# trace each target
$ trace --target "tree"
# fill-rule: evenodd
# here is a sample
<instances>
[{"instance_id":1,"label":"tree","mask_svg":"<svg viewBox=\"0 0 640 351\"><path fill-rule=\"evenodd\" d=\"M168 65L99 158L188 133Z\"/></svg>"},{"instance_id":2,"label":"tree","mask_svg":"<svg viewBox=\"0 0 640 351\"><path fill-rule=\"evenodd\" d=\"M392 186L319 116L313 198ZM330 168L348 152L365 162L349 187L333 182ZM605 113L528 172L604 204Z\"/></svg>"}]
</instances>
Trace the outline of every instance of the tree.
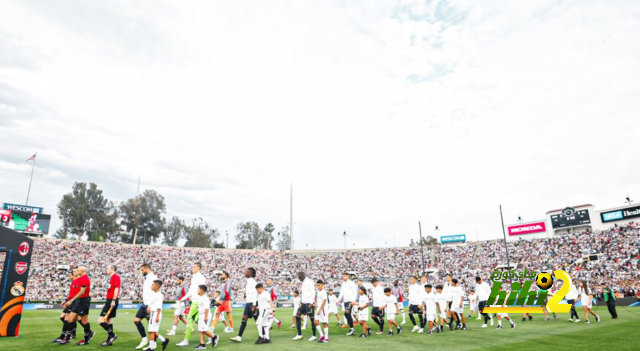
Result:
<instances>
[{"instance_id":1,"label":"tree","mask_svg":"<svg viewBox=\"0 0 640 351\"><path fill-rule=\"evenodd\" d=\"M164 197L153 190L145 190L142 194L127 200L120 205L120 215L122 219L122 224L126 229L126 233L121 236L121 241L128 243L137 243L150 244L156 242L165 228L166 221L163 215L166 211L166 206L164 202ZM136 227L138 229L137 238L135 232Z\"/></svg>"},{"instance_id":2,"label":"tree","mask_svg":"<svg viewBox=\"0 0 640 351\"><path fill-rule=\"evenodd\" d=\"M431 236L427 236L422 238L422 245L425 246L433 245L437 245L438 243L437 239ZM419 247L420 245L420 241L413 242L415 241L412 239L411 238L410 247Z\"/></svg>"},{"instance_id":3,"label":"tree","mask_svg":"<svg viewBox=\"0 0 640 351\"><path fill-rule=\"evenodd\" d=\"M273 233L276 230L272 223L268 223L263 230L256 222L246 222L240 223L236 226L237 233L235 239L237 243L236 248L241 249L271 249L274 240Z\"/></svg>"},{"instance_id":4,"label":"tree","mask_svg":"<svg viewBox=\"0 0 640 351\"><path fill-rule=\"evenodd\" d=\"M185 223L176 216L174 216L171 221L167 226L164 231L163 239L162 243L166 245L172 246L176 246L181 239L185 237L185 227L186 227Z\"/></svg>"},{"instance_id":5,"label":"tree","mask_svg":"<svg viewBox=\"0 0 640 351\"><path fill-rule=\"evenodd\" d=\"M66 238L73 236L78 239L87 234L88 240L95 241L103 241L109 238L119 230L117 207L114 203L105 198L102 190L98 189L97 185L94 183L75 182L70 193L64 195L57 206L58 215L62 222L62 227L56 232L55 236L59 238Z\"/></svg>"},{"instance_id":6,"label":"tree","mask_svg":"<svg viewBox=\"0 0 640 351\"><path fill-rule=\"evenodd\" d=\"M280 250L291 250L291 238L289 232L289 226L284 226L278 234L278 239L279 239L276 245L277 249Z\"/></svg>"},{"instance_id":7,"label":"tree","mask_svg":"<svg viewBox=\"0 0 640 351\"><path fill-rule=\"evenodd\" d=\"M215 228L211 228L209 224L201 218L195 218L191 226L186 227L186 233L185 237L186 239L185 247L191 247L212 248L215 241L220 235L219 231Z\"/></svg>"}]
</instances>

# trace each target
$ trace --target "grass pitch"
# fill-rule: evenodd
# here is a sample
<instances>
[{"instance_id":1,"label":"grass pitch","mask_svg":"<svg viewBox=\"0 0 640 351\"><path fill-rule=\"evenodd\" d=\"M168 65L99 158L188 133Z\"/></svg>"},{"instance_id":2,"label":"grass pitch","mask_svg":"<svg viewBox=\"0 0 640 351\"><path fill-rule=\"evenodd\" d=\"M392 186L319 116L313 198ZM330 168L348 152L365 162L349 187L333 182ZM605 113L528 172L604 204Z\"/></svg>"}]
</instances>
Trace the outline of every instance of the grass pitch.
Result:
<instances>
[{"instance_id":1,"label":"grass pitch","mask_svg":"<svg viewBox=\"0 0 640 351\"><path fill-rule=\"evenodd\" d=\"M550 350L638 350L640 346L640 334L637 329L640 324L640 308L628 308L618 307L619 318L612 321L605 307L601 306L595 311L601 315L601 322L596 324L593 318L590 324L568 322L568 314L560 314L558 321L545 322L542 314L534 316L534 321L521 322L521 315L514 315L517 325L515 329L510 328L508 322L503 321L503 329L498 331L495 327L481 328L482 322L474 318L467 321L468 331L448 331L447 327L444 334L434 334L429 336L410 332L412 327L408 315L403 334L398 336L376 335L377 326L370 320L370 324L374 329L374 335L364 339L355 336L345 337L347 330L338 328L334 317L330 324L330 342L326 344L307 341L311 334L311 328L303 331L304 339L300 341L291 341L296 333L294 329L290 329L292 309L278 309L277 317L283 321L281 330L273 329L271 335L272 345L254 345L258 335L254 322L250 320L241 344L232 343L229 338L237 334L222 334L223 325L219 324L217 330L220 334L221 340L217 348L240 351L258 348L268 350L310 350L338 348L342 351L359 350L410 350L429 348L456 350L511 350L529 347ZM21 323L21 335L17 338L0 338L0 350L40 351L44 349L77 349L74 345L60 346L49 342L60 334L61 323L58 319L59 311L25 311ZM91 327L97 333L91 344L82 348L90 350L134 350L140 339L133 323L135 311L120 310L115 321L115 330L119 337L112 347L99 347L106 337L106 333L96 322L99 310L92 310L90 314ZM178 347L174 345L183 339L184 326L180 325L176 336L172 336L170 345L166 350L192 350L198 343L198 332L192 333L189 347ZM173 310L167 310L164 314L161 331L171 328ZM238 331L241 310L237 308L234 312L235 331ZM582 309L578 313L582 318ZM359 327L357 335L362 333Z\"/></svg>"}]
</instances>

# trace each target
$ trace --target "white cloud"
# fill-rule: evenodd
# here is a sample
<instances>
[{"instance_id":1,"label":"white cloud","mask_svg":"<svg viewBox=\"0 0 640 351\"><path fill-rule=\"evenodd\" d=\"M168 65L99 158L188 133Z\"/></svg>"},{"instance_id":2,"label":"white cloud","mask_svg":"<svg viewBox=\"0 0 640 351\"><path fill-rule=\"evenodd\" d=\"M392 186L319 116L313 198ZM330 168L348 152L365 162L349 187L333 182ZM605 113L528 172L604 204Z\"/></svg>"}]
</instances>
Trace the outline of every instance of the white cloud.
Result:
<instances>
[{"instance_id":1,"label":"white cloud","mask_svg":"<svg viewBox=\"0 0 640 351\"><path fill-rule=\"evenodd\" d=\"M638 134L640 40L636 34L638 6L627 2L531 1L514 3L461 1L447 2L248 2L240 4L203 1L186 4L151 2L8 2L0 15L0 175L3 179L2 201L21 202L28 184L29 165L22 162L36 150L40 151L31 202L52 210L74 181L96 181L112 199L122 200L134 194L139 173L145 188L154 188L167 197L169 215L202 216L224 231L245 220L272 221L278 227L288 222L288 183L294 181L296 239L299 248L316 240L315 247L342 247L341 232L347 230L350 242L360 246L391 244L394 231L399 245L416 236L418 219L427 235L437 223L444 234L465 233L472 237L493 238L501 234L496 205L503 203L508 220L541 218L548 209L588 202L604 207L620 204L625 194L639 191L634 140Z\"/></svg>"}]
</instances>

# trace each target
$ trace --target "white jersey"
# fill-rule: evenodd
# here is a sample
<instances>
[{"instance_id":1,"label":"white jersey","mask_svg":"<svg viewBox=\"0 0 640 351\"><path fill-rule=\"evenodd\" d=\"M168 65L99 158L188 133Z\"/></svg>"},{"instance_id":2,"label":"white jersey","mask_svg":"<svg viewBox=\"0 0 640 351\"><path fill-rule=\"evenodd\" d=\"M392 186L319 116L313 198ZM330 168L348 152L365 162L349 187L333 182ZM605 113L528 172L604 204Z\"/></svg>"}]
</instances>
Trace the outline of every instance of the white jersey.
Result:
<instances>
[{"instance_id":1,"label":"white jersey","mask_svg":"<svg viewBox=\"0 0 640 351\"><path fill-rule=\"evenodd\" d=\"M328 315L329 307L329 302L328 295L326 291L327 290L322 289L317 291L317 300L316 305L322 315ZM324 306L320 311L320 309L323 304L325 301Z\"/></svg>"},{"instance_id":2,"label":"white jersey","mask_svg":"<svg viewBox=\"0 0 640 351\"><path fill-rule=\"evenodd\" d=\"M271 311L271 296L266 290L259 294L258 295L257 299L258 307L261 316L264 315L268 315Z\"/></svg>"},{"instance_id":3,"label":"white jersey","mask_svg":"<svg viewBox=\"0 0 640 351\"><path fill-rule=\"evenodd\" d=\"M442 314L445 310L448 307L445 295L442 293L436 293L436 301L440 308Z\"/></svg>"},{"instance_id":4,"label":"white jersey","mask_svg":"<svg viewBox=\"0 0 640 351\"><path fill-rule=\"evenodd\" d=\"M257 301L258 295L257 291L254 287L258 284L254 278L247 278L246 281L245 289L246 297L246 303L250 303L255 304Z\"/></svg>"},{"instance_id":5,"label":"white jersey","mask_svg":"<svg viewBox=\"0 0 640 351\"><path fill-rule=\"evenodd\" d=\"M154 294L151 287L153 283L153 281L158 279L156 275L152 272L149 272L145 277L145 279L143 285L143 304L147 306L149 306L151 302L151 295Z\"/></svg>"},{"instance_id":6,"label":"white jersey","mask_svg":"<svg viewBox=\"0 0 640 351\"><path fill-rule=\"evenodd\" d=\"M468 296L470 305L476 305L478 301L477 299L478 295L474 293L475 294L471 295Z\"/></svg>"},{"instance_id":7,"label":"white jersey","mask_svg":"<svg viewBox=\"0 0 640 351\"><path fill-rule=\"evenodd\" d=\"M199 315L203 318L204 315L206 310L210 310L210 301L206 294L201 296L199 295L195 296L197 297L192 298L193 301L198 303L198 311ZM209 319L210 317L210 312L209 314Z\"/></svg>"},{"instance_id":8,"label":"white jersey","mask_svg":"<svg viewBox=\"0 0 640 351\"><path fill-rule=\"evenodd\" d=\"M328 301L329 309L330 313L337 313L337 299L335 295L328 295Z\"/></svg>"},{"instance_id":9,"label":"white jersey","mask_svg":"<svg viewBox=\"0 0 640 351\"><path fill-rule=\"evenodd\" d=\"M389 296L385 296L385 312L388 314L396 314L397 312L397 307L398 301L397 297L392 294Z\"/></svg>"},{"instance_id":10,"label":"white jersey","mask_svg":"<svg viewBox=\"0 0 640 351\"><path fill-rule=\"evenodd\" d=\"M575 285L572 285L572 286L569 292L565 295L566 300L575 300L578 296L578 292Z\"/></svg>"},{"instance_id":11,"label":"white jersey","mask_svg":"<svg viewBox=\"0 0 640 351\"><path fill-rule=\"evenodd\" d=\"M357 287L355 283L351 280L346 280L348 281L342 283L341 286L339 301L344 302L354 302L356 301L357 291Z\"/></svg>"},{"instance_id":12,"label":"white jersey","mask_svg":"<svg viewBox=\"0 0 640 351\"><path fill-rule=\"evenodd\" d=\"M455 306L459 306L461 302L461 300L464 296L464 292L460 286L451 286L450 289L451 299L452 303L452 307Z\"/></svg>"},{"instance_id":13,"label":"white jersey","mask_svg":"<svg viewBox=\"0 0 640 351\"><path fill-rule=\"evenodd\" d=\"M190 298L195 301L197 301L196 296L197 298L198 294L199 285L206 285L206 280L204 276L199 272L192 275L190 287L188 291L184 297L183 296L181 300L185 300Z\"/></svg>"},{"instance_id":14,"label":"white jersey","mask_svg":"<svg viewBox=\"0 0 640 351\"><path fill-rule=\"evenodd\" d=\"M310 304L314 303L315 297L315 289L313 281L309 278L308 277L303 280L301 290L301 303L304 304Z\"/></svg>"},{"instance_id":15,"label":"white jersey","mask_svg":"<svg viewBox=\"0 0 640 351\"><path fill-rule=\"evenodd\" d=\"M425 290L425 293L423 297L423 302L425 305L425 314L436 314L437 312L436 304L437 302L437 298L436 294L432 292L427 294Z\"/></svg>"},{"instance_id":16,"label":"white jersey","mask_svg":"<svg viewBox=\"0 0 640 351\"><path fill-rule=\"evenodd\" d=\"M149 297L149 304L148 306L151 312L152 311L162 310L163 304L163 296L161 292L160 291L156 292L152 291L151 295Z\"/></svg>"},{"instance_id":17,"label":"white jersey","mask_svg":"<svg viewBox=\"0 0 640 351\"><path fill-rule=\"evenodd\" d=\"M364 321L368 320L369 316L369 308L364 306L369 304L370 300L366 294L362 295L359 295L358 306L363 309L358 311L358 320L363 321Z\"/></svg>"},{"instance_id":18,"label":"white jersey","mask_svg":"<svg viewBox=\"0 0 640 351\"><path fill-rule=\"evenodd\" d=\"M481 282L480 284L476 284L475 286L475 290L477 297L478 301L486 301L488 300L490 296L491 290L490 285L485 282Z\"/></svg>"},{"instance_id":19,"label":"white jersey","mask_svg":"<svg viewBox=\"0 0 640 351\"><path fill-rule=\"evenodd\" d=\"M409 286L409 304L412 305L420 305L421 303L422 294L421 290L425 290L424 289L420 289L420 285L416 283Z\"/></svg>"},{"instance_id":20,"label":"white jersey","mask_svg":"<svg viewBox=\"0 0 640 351\"><path fill-rule=\"evenodd\" d=\"M449 283L445 283L443 286L442 294L443 294L447 302L453 301L452 300L451 290L451 286Z\"/></svg>"},{"instance_id":21,"label":"white jersey","mask_svg":"<svg viewBox=\"0 0 640 351\"><path fill-rule=\"evenodd\" d=\"M295 316L296 316L297 312L301 305L301 299L299 295L298 297L294 297L293 304L293 311L292 315Z\"/></svg>"},{"instance_id":22,"label":"white jersey","mask_svg":"<svg viewBox=\"0 0 640 351\"><path fill-rule=\"evenodd\" d=\"M378 286L372 288L373 307L384 307L386 304L386 296L384 293L384 289L382 286L378 285Z\"/></svg>"}]
</instances>

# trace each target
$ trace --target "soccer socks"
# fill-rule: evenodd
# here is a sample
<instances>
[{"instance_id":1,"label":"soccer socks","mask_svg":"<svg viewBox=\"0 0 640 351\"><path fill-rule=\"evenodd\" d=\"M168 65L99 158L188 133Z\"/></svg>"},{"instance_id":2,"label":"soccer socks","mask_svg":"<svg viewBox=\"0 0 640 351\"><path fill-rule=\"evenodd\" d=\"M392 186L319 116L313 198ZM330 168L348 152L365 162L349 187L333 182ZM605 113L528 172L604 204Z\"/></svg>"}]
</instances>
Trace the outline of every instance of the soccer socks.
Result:
<instances>
[{"instance_id":1,"label":"soccer socks","mask_svg":"<svg viewBox=\"0 0 640 351\"><path fill-rule=\"evenodd\" d=\"M192 332L193 327L194 323L192 319L190 318L189 317L188 322L185 335L185 340L187 340L188 341Z\"/></svg>"},{"instance_id":2,"label":"soccer socks","mask_svg":"<svg viewBox=\"0 0 640 351\"><path fill-rule=\"evenodd\" d=\"M264 333L263 331L264 339L269 340L270 340L270 328L268 327L264 327Z\"/></svg>"},{"instance_id":3,"label":"soccer socks","mask_svg":"<svg viewBox=\"0 0 640 351\"><path fill-rule=\"evenodd\" d=\"M165 340L165 338L161 335L158 333L157 339L161 341L162 342L166 341Z\"/></svg>"},{"instance_id":4,"label":"soccer socks","mask_svg":"<svg viewBox=\"0 0 640 351\"><path fill-rule=\"evenodd\" d=\"M413 325L415 326L417 325L415 320L414 315L413 313L409 313L409 317Z\"/></svg>"},{"instance_id":5,"label":"soccer socks","mask_svg":"<svg viewBox=\"0 0 640 351\"><path fill-rule=\"evenodd\" d=\"M406 312L405 314L404 310L402 310L402 315L403 323L407 322L406 321Z\"/></svg>"},{"instance_id":6,"label":"soccer socks","mask_svg":"<svg viewBox=\"0 0 640 351\"><path fill-rule=\"evenodd\" d=\"M85 342L89 343L89 339L92 332L90 328L90 323L82 324L82 322L80 322L84 329L84 338Z\"/></svg>"},{"instance_id":7,"label":"soccer socks","mask_svg":"<svg viewBox=\"0 0 640 351\"><path fill-rule=\"evenodd\" d=\"M176 332L177 328L177 324L173 324L172 327L172 332Z\"/></svg>"},{"instance_id":8,"label":"soccer socks","mask_svg":"<svg viewBox=\"0 0 640 351\"><path fill-rule=\"evenodd\" d=\"M114 336L113 329L113 325L111 324L105 323L107 322L103 322L99 325L108 333L109 337L113 337Z\"/></svg>"},{"instance_id":9,"label":"soccer socks","mask_svg":"<svg viewBox=\"0 0 640 351\"><path fill-rule=\"evenodd\" d=\"M419 314L420 325L422 329L424 326L424 319L422 314Z\"/></svg>"},{"instance_id":10,"label":"soccer socks","mask_svg":"<svg viewBox=\"0 0 640 351\"><path fill-rule=\"evenodd\" d=\"M318 332L321 338L324 335L323 330L324 329L320 326L319 326L315 328Z\"/></svg>"},{"instance_id":11,"label":"soccer socks","mask_svg":"<svg viewBox=\"0 0 640 351\"><path fill-rule=\"evenodd\" d=\"M385 325L384 317L380 317L382 318L379 318L380 322L380 330L384 330L384 323Z\"/></svg>"},{"instance_id":12,"label":"soccer socks","mask_svg":"<svg viewBox=\"0 0 640 351\"><path fill-rule=\"evenodd\" d=\"M316 327L314 318L310 317L309 318L312 329L312 331L314 338L316 335L317 329Z\"/></svg>"},{"instance_id":13,"label":"soccer socks","mask_svg":"<svg viewBox=\"0 0 640 351\"><path fill-rule=\"evenodd\" d=\"M347 324L348 324L350 329L353 329L353 319L350 313L345 312L345 317L347 320Z\"/></svg>"},{"instance_id":14,"label":"soccer socks","mask_svg":"<svg viewBox=\"0 0 640 351\"><path fill-rule=\"evenodd\" d=\"M324 333L327 340L329 337L329 330L328 326L324 328Z\"/></svg>"},{"instance_id":15,"label":"soccer socks","mask_svg":"<svg viewBox=\"0 0 640 351\"><path fill-rule=\"evenodd\" d=\"M498 320L498 326L500 326L501 328L502 324L502 320Z\"/></svg>"},{"instance_id":16,"label":"soccer socks","mask_svg":"<svg viewBox=\"0 0 640 351\"><path fill-rule=\"evenodd\" d=\"M296 326L298 335L302 335L301 327L302 323L302 317L300 316L296 316Z\"/></svg>"},{"instance_id":17,"label":"soccer socks","mask_svg":"<svg viewBox=\"0 0 640 351\"><path fill-rule=\"evenodd\" d=\"M153 350L155 350L157 346L157 344L155 340L153 341L149 341L149 348Z\"/></svg>"},{"instance_id":18,"label":"soccer socks","mask_svg":"<svg viewBox=\"0 0 640 351\"><path fill-rule=\"evenodd\" d=\"M138 331L140 335L143 340L146 340L146 332L144 327L142 323L140 322L134 322Z\"/></svg>"},{"instance_id":19,"label":"soccer socks","mask_svg":"<svg viewBox=\"0 0 640 351\"><path fill-rule=\"evenodd\" d=\"M258 330L259 338L263 338L264 334L264 328L262 326L258 325L257 328Z\"/></svg>"},{"instance_id":20,"label":"soccer socks","mask_svg":"<svg viewBox=\"0 0 640 351\"><path fill-rule=\"evenodd\" d=\"M241 324L238 335L239 337L243 337L242 336L247 325L247 320L243 319L241 323Z\"/></svg>"}]
</instances>

